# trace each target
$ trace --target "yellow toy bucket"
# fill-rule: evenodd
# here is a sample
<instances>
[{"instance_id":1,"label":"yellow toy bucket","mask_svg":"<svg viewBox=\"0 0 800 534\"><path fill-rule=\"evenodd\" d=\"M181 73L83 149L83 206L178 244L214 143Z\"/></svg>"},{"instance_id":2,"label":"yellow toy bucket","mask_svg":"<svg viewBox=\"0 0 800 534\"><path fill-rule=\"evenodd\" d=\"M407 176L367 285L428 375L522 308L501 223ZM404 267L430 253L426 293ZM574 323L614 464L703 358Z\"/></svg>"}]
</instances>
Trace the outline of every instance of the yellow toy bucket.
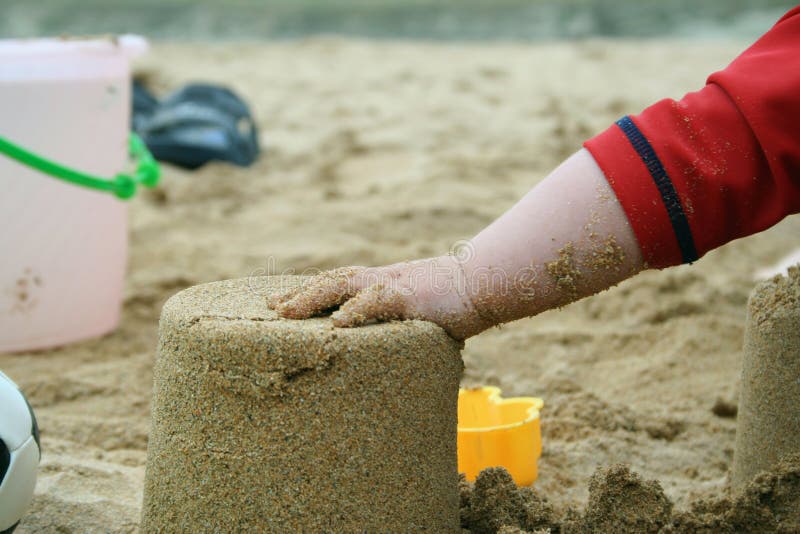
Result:
<instances>
[{"instance_id":1,"label":"yellow toy bucket","mask_svg":"<svg viewBox=\"0 0 800 534\"><path fill-rule=\"evenodd\" d=\"M505 399L501 398L501 390L494 386L459 390L458 411L458 469L465 474L468 480L474 481L480 471L487 467L502 466L508 471L518 486L529 486L537 479L538 473L537 461L541 454L541 434L539 413L544 404L543 399L532 397L518 397Z\"/></svg>"}]
</instances>

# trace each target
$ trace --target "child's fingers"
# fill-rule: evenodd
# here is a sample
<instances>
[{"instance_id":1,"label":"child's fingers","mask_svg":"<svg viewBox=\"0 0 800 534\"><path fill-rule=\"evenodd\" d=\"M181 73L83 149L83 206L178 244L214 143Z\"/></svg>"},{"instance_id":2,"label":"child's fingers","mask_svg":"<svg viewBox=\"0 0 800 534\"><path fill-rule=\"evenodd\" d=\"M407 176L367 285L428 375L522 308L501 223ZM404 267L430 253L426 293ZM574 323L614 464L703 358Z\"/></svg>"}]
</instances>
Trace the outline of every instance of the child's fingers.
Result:
<instances>
[{"instance_id":1,"label":"child's fingers","mask_svg":"<svg viewBox=\"0 0 800 534\"><path fill-rule=\"evenodd\" d=\"M271 309L276 309L281 304L293 298L305 288L306 282L296 287L276 293L267 297L267 306Z\"/></svg>"},{"instance_id":2,"label":"child's fingers","mask_svg":"<svg viewBox=\"0 0 800 534\"><path fill-rule=\"evenodd\" d=\"M340 304L355 295L359 288L353 278L362 268L345 268L321 273L307 282L293 295L287 299L277 304L275 308L282 317L294 319L303 319L311 317Z\"/></svg>"},{"instance_id":3,"label":"child's fingers","mask_svg":"<svg viewBox=\"0 0 800 534\"><path fill-rule=\"evenodd\" d=\"M407 310L407 304L404 298L394 290L381 284L377 284L364 289L342 305L340 309L332 315L333 324L338 327L356 327L372 321L385 321L406 318Z\"/></svg>"}]
</instances>

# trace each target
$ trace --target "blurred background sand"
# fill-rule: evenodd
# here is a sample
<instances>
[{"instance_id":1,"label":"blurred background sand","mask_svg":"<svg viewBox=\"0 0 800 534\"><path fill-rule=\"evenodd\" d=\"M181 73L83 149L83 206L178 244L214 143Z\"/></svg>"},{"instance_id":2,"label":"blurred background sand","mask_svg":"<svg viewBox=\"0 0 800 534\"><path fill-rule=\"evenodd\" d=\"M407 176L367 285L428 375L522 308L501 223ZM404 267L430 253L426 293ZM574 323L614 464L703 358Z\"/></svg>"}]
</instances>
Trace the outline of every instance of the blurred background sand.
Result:
<instances>
[{"instance_id":1,"label":"blurred background sand","mask_svg":"<svg viewBox=\"0 0 800 534\"><path fill-rule=\"evenodd\" d=\"M51 351L0 356L0 367L24 388L40 419L44 452L34 506L18 532L133 532L138 525L150 410L151 374L161 304L176 291L196 283L287 269L328 268L349 264L380 264L442 253L456 240L468 238L508 208L585 140L621 117L666 96L676 98L702 86L707 75L723 67L785 11L784 2L739 19L736 31L696 32L685 25L654 38L591 30L585 34L522 36L499 29L482 41L467 33L383 31L380 40L367 40L368 30L309 29L296 35L280 25L236 34L234 22L216 22L209 7L205 28L188 14L185 32L174 31L181 14L151 32L162 39L135 69L160 96L192 80L229 84L252 105L266 152L251 169L213 163L194 173L165 166L162 185L130 202L131 250L122 325L107 337ZM658 479L679 508L700 495L723 493L732 459L745 306L754 269L777 260L795 246L800 220L792 217L767 232L729 244L690 266L644 273L614 289L559 310L490 331L466 342L464 384L498 384L506 395L535 395L545 398L542 427L544 446L537 489L557 505L584 505L587 479L596 467L624 461L646 478ZM127 22L109 14L108 24L98 3L74 2L6 3L2 6L29 25L11 25L12 17L0 17L0 35L117 31ZM76 15L58 24L56 4L77 6L97 15L91 26ZM229 2L234 12L243 13L256 2ZM192 13L207 4L170 1ZM690 3L676 3L685 20L691 20ZM129 31L149 32L134 16Z\"/></svg>"}]
</instances>

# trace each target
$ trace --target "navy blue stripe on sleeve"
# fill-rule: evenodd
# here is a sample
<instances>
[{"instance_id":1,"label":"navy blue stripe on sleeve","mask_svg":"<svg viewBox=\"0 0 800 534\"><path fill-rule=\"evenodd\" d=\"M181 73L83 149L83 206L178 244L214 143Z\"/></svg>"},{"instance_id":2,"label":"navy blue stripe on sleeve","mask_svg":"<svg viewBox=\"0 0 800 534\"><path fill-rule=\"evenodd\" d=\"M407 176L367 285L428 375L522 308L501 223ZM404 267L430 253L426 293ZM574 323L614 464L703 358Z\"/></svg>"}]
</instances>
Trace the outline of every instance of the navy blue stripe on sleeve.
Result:
<instances>
[{"instance_id":1,"label":"navy blue stripe on sleeve","mask_svg":"<svg viewBox=\"0 0 800 534\"><path fill-rule=\"evenodd\" d=\"M621 129L646 166L661 196L668 213L682 255L683 263L690 263L698 259L693 237L682 205L672 182L652 146L628 115L615 122L617 126Z\"/></svg>"}]
</instances>

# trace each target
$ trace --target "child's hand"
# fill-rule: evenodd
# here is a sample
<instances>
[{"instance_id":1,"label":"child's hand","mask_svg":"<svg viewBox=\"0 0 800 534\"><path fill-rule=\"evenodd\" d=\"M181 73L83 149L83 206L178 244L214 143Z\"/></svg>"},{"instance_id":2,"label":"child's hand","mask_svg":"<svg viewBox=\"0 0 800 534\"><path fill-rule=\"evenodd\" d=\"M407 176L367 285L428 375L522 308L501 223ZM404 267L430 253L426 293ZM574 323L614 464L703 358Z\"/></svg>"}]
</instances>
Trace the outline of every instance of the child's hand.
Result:
<instances>
[{"instance_id":1,"label":"child's hand","mask_svg":"<svg viewBox=\"0 0 800 534\"><path fill-rule=\"evenodd\" d=\"M319 314L326 310L339 306L332 316L334 325L340 327L355 327L369 322L399 319L421 319L435 322L456 339L464 339L493 325L480 319L466 294L458 287L464 271L450 255L374 268L347 267L321 273L312 277L300 287L275 296L267 303L285 318L302 319Z\"/></svg>"}]
</instances>

